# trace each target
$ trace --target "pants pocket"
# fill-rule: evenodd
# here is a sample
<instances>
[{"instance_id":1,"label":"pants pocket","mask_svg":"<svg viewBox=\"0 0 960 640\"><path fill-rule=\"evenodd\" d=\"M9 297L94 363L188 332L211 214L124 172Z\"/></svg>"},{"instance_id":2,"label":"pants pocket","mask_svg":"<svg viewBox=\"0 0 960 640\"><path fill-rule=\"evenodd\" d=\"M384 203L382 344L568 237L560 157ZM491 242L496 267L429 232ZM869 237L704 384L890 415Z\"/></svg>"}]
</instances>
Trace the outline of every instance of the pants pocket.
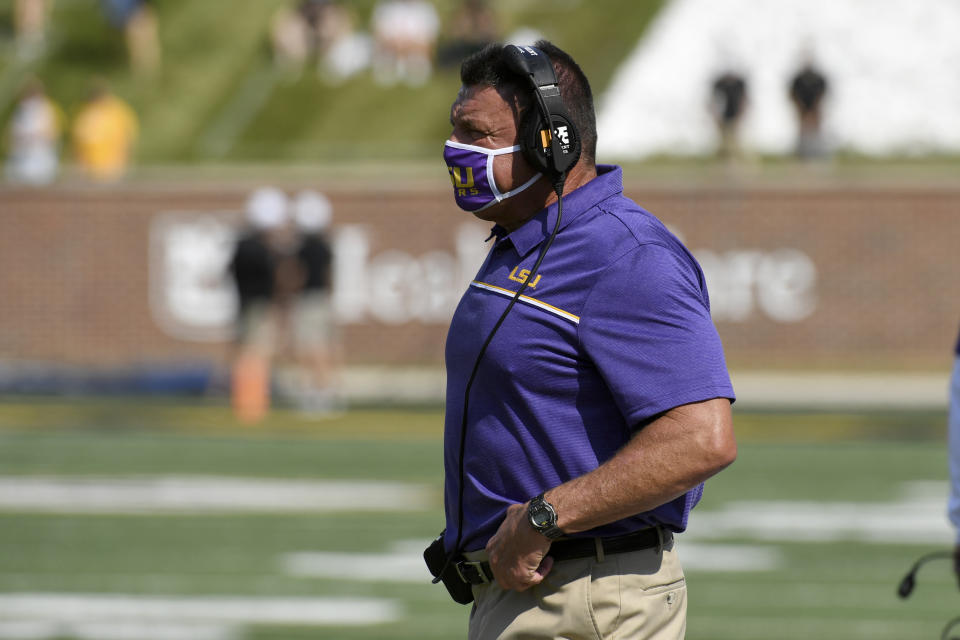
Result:
<instances>
[{"instance_id":1,"label":"pants pocket","mask_svg":"<svg viewBox=\"0 0 960 640\"><path fill-rule=\"evenodd\" d=\"M652 550L608 557L605 562L595 564L590 589L590 608L598 639L603 640L678 640L684 637L687 599L685 578L675 554L667 552L659 554Z\"/></svg>"}]
</instances>

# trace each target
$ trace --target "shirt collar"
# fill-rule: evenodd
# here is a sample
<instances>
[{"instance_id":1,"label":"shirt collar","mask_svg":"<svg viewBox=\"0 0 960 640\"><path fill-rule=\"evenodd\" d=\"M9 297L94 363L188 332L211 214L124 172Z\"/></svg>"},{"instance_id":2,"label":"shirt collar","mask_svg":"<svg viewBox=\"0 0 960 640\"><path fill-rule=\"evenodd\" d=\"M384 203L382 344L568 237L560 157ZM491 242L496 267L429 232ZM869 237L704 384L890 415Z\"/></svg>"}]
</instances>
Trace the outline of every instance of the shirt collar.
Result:
<instances>
[{"instance_id":1,"label":"shirt collar","mask_svg":"<svg viewBox=\"0 0 960 640\"><path fill-rule=\"evenodd\" d=\"M597 176L563 197L564 207L561 229L565 228L574 220L607 198L622 193L622 168L615 165L597 165ZM546 239L552 231L556 221L558 203L555 202L537 213L514 231L504 236L505 229L496 224L491 231L491 237L496 236L498 240L505 238L509 239L520 256L524 256Z\"/></svg>"}]
</instances>

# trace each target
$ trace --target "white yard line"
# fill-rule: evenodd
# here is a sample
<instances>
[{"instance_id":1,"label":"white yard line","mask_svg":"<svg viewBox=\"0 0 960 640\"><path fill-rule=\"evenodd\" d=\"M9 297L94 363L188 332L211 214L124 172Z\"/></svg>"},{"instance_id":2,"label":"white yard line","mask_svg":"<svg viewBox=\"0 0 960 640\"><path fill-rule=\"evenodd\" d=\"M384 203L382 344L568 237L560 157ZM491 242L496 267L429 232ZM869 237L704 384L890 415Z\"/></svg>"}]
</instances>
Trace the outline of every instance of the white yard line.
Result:
<instances>
[{"instance_id":1,"label":"white yard line","mask_svg":"<svg viewBox=\"0 0 960 640\"><path fill-rule=\"evenodd\" d=\"M884 544L922 545L931 544L951 544L955 538L946 516L946 483L941 484L938 489L935 483L907 483L904 487L902 496L894 501L880 502L770 501L740 501L729 503L719 510L694 510L690 519L690 528L683 538L695 540L726 538L737 538L755 541L802 542L822 542L851 541Z\"/></svg>"},{"instance_id":2,"label":"white yard line","mask_svg":"<svg viewBox=\"0 0 960 640\"><path fill-rule=\"evenodd\" d=\"M684 569L702 572L748 572L771 571L783 568L785 564L782 552L777 547L742 544L714 544L687 542L682 539L678 543L678 553Z\"/></svg>"},{"instance_id":3,"label":"white yard line","mask_svg":"<svg viewBox=\"0 0 960 640\"><path fill-rule=\"evenodd\" d=\"M392 601L366 598L322 598L192 597L158 597L123 595L48 593L0 594L0 621L43 621L61 624L78 624L99 623L143 625L147 623L229 625L263 624L313 626L332 625L369 625L396 621L401 615L400 605Z\"/></svg>"},{"instance_id":4,"label":"white yard line","mask_svg":"<svg viewBox=\"0 0 960 640\"><path fill-rule=\"evenodd\" d=\"M6 621L0 620L0 640L52 640L67 637L73 640L234 640L244 637L236 627L220 624L187 624L151 622L147 624L140 622L120 621L89 623L65 623L48 620L20 620Z\"/></svg>"},{"instance_id":5,"label":"white yard line","mask_svg":"<svg viewBox=\"0 0 960 640\"><path fill-rule=\"evenodd\" d=\"M434 508L441 502L437 489L421 485L379 482L317 481L205 476L160 476L126 477L0 476L0 512L95 513L168 513L300 512L319 513L337 511L414 511Z\"/></svg>"},{"instance_id":6,"label":"white yard line","mask_svg":"<svg viewBox=\"0 0 960 640\"><path fill-rule=\"evenodd\" d=\"M285 554L281 559L281 565L284 572L292 576L350 580L372 582L395 582L429 584L432 578L427 570L421 553L412 552L398 552L378 554L370 553L310 552L312 551Z\"/></svg>"},{"instance_id":7,"label":"white yard line","mask_svg":"<svg viewBox=\"0 0 960 640\"><path fill-rule=\"evenodd\" d=\"M714 616L697 614L694 624L688 627L709 629L707 637L719 640L733 639L742 640L808 640L812 638L844 638L848 640L903 640L907 638L917 638L918 623L914 618L900 621L890 619L815 617L808 615L799 615L792 617L747 617L742 615Z\"/></svg>"},{"instance_id":8,"label":"white yard line","mask_svg":"<svg viewBox=\"0 0 960 640\"><path fill-rule=\"evenodd\" d=\"M418 540L414 541L399 541L392 550L384 553L347 553L320 551L308 551L286 554L281 557L282 571L293 576L361 581L413 583L426 584L431 579L422 559L422 550L429 541ZM704 571L740 572L769 571L781 568L784 564L781 553L777 548L751 545L739 545L688 543L679 544L680 557L685 569Z\"/></svg>"}]
</instances>

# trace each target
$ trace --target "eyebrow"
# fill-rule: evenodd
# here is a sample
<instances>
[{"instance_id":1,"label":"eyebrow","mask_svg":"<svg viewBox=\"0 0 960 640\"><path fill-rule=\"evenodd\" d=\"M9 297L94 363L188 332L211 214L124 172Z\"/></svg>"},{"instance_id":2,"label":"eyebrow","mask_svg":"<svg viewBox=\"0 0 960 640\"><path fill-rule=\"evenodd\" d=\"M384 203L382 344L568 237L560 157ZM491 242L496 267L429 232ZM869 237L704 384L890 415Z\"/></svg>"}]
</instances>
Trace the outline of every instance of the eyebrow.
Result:
<instances>
[{"instance_id":1,"label":"eyebrow","mask_svg":"<svg viewBox=\"0 0 960 640\"><path fill-rule=\"evenodd\" d=\"M469 114L464 114L462 110L461 110L459 118L459 123L467 127L475 129L490 125L485 125L479 120ZM456 126L453 115L453 109L451 109L450 122L451 126Z\"/></svg>"}]
</instances>

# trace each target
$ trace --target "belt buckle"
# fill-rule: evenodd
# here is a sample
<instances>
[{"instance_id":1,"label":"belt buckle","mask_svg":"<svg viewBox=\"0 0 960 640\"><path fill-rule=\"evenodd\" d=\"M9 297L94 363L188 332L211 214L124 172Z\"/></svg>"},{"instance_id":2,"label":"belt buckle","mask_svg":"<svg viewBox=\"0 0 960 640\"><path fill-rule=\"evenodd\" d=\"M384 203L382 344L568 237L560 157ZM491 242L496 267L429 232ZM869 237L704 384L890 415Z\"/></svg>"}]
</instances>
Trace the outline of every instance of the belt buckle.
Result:
<instances>
[{"instance_id":1,"label":"belt buckle","mask_svg":"<svg viewBox=\"0 0 960 640\"><path fill-rule=\"evenodd\" d=\"M459 561L455 564L455 568L459 576L465 583L472 584L487 584L491 582L486 575L482 568L482 562Z\"/></svg>"}]
</instances>

